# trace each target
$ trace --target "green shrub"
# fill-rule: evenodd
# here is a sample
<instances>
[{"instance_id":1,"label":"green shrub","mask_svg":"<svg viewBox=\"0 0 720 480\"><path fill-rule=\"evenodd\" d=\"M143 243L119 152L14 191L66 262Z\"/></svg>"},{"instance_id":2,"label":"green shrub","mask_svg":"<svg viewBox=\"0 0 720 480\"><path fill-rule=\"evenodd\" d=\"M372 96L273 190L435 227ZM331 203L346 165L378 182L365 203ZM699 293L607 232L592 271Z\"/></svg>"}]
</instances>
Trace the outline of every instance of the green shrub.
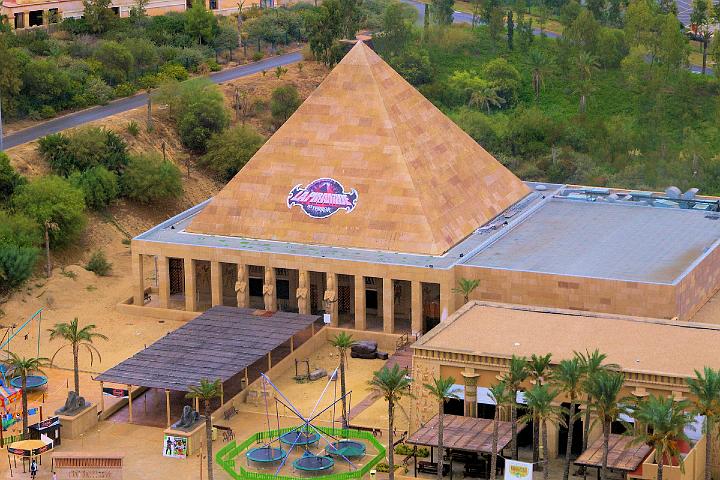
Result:
<instances>
[{"instance_id":1,"label":"green shrub","mask_svg":"<svg viewBox=\"0 0 720 480\"><path fill-rule=\"evenodd\" d=\"M252 56L252 60L256 62L262 60L264 57L264 53L260 51L256 51Z\"/></svg>"},{"instance_id":2,"label":"green shrub","mask_svg":"<svg viewBox=\"0 0 720 480\"><path fill-rule=\"evenodd\" d=\"M39 249L32 247L20 247L12 245L0 245L0 290L7 290L19 287L31 276L38 259Z\"/></svg>"},{"instance_id":3,"label":"green shrub","mask_svg":"<svg viewBox=\"0 0 720 480\"><path fill-rule=\"evenodd\" d=\"M169 63L162 66L158 73L158 77L162 80L172 80L183 81L188 79L189 75L187 69L181 65L173 63Z\"/></svg>"},{"instance_id":4,"label":"green shrub","mask_svg":"<svg viewBox=\"0 0 720 480\"><path fill-rule=\"evenodd\" d=\"M138 136L140 132L140 127L138 123L133 120L129 122L127 126L127 130L130 135L134 137Z\"/></svg>"},{"instance_id":5,"label":"green shrub","mask_svg":"<svg viewBox=\"0 0 720 480\"><path fill-rule=\"evenodd\" d=\"M205 62L206 58L208 58L208 51L202 48L193 47L191 48L185 48L180 51L174 61L185 67L188 71L196 71L199 65Z\"/></svg>"},{"instance_id":6,"label":"green shrub","mask_svg":"<svg viewBox=\"0 0 720 480\"><path fill-rule=\"evenodd\" d=\"M114 41L102 41L94 53L93 58L97 60L102 66L100 74L110 85L116 85L126 81L134 63L134 59L128 48Z\"/></svg>"},{"instance_id":7,"label":"green shrub","mask_svg":"<svg viewBox=\"0 0 720 480\"><path fill-rule=\"evenodd\" d=\"M135 85L131 83L125 82L115 87L113 93L115 97L119 98L131 96L135 94L138 89Z\"/></svg>"},{"instance_id":8,"label":"green shrub","mask_svg":"<svg viewBox=\"0 0 720 480\"><path fill-rule=\"evenodd\" d=\"M33 120L43 120L51 118L56 115L56 111L52 106L48 105L42 105L39 110L31 110L28 116Z\"/></svg>"},{"instance_id":9,"label":"green shrub","mask_svg":"<svg viewBox=\"0 0 720 480\"><path fill-rule=\"evenodd\" d=\"M84 268L87 270L92 272L99 276L108 276L112 269L112 265L107 259L103 251L101 250L97 250L92 254L90 259Z\"/></svg>"},{"instance_id":10,"label":"green shrub","mask_svg":"<svg viewBox=\"0 0 720 480\"><path fill-rule=\"evenodd\" d=\"M394 452L399 455L409 456L415 453L418 458L423 458L429 456L429 449L425 447L417 447L417 452L414 451L414 447L403 443L396 446Z\"/></svg>"},{"instance_id":11,"label":"green shrub","mask_svg":"<svg viewBox=\"0 0 720 480\"><path fill-rule=\"evenodd\" d=\"M181 196L183 192L180 170L172 163L163 159L156 153L131 156L124 174L121 178L121 191L126 196L141 203L148 203L175 199Z\"/></svg>"},{"instance_id":12,"label":"green shrub","mask_svg":"<svg viewBox=\"0 0 720 480\"><path fill-rule=\"evenodd\" d=\"M114 172L121 173L127 162L127 146L124 140L118 135L111 131L96 127L88 127L76 131L67 136L61 133L49 135L40 139L38 148L43 159L47 161L54 172L64 176L68 176L75 171L83 172L97 165L101 165Z\"/></svg>"},{"instance_id":13,"label":"green shrub","mask_svg":"<svg viewBox=\"0 0 720 480\"><path fill-rule=\"evenodd\" d=\"M238 172L264 143L264 138L260 135L250 126L238 125L212 136L207 144L207 153L200 159L202 164L228 181Z\"/></svg>"},{"instance_id":14,"label":"green shrub","mask_svg":"<svg viewBox=\"0 0 720 480\"><path fill-rule=\"evenodd\" d=\"M206 61L206 65L207 64L209 69L213 72L217 72L221 70L221 67L216 60L211 59Z\"/></svg>"},{"instance_id":15,"label":"green shrub","mask_svg":"<svg viewBox=\"0 0 720 480\"><path fill-rule=\"evenodd\" d=\"M19 213L13 214L0 210L0 246L12 245L20 247L34 247L40 245L43 240L43 234L39 225L32 219Z\"/></svg>"},{"instance_id":16,"label":"green shrub","mask_svg":"<svg viewBox=\"0 0 720 480\"><path fill-rule=\"evenodd\" d=\"M100 105L104 105L114 98L114 93L113 88L108 85L103 79L93 76L91 76L87 81L84 88L84 91L78 99L83 106Z\"/></svg>"},{"instance_id":17,"label":"green shrub","mask_svg":"<svg viewBox=\"0 0 720 480\"><path fill-rule=\"evenodd\" d=\"M295 111L300 106L301 102L297 88L292 85L286 85L276 88L272 93L270 106L273 123L276 127L281 126Z\"/></svg>"},{"instance_id":18,"label":"green shrub","mask_svg":"<svg viewBox=\"0 0 720 480\"><path fill-rule=\"evenodd\" d=\"M186 110L178 125L178 131L182 143L185 147L197 152L205 152L207 147L207 143L213 134L220 132L229 125L229 116L224 108L219 108L214 102L202 100L189 105Z\"/></svg>"},{"instance_id":19,"label":"green shrub","mask_svg":"<svg viewBox=\"0 0 720 480\"><path fill-rule=\"evenodd\" d=\"M419 49L409 49L409 50L397 56L391 57L389 63L403 78L413 85L417 86L431 82L433 77L433 69L427 52Z\"/></svg>"},{"instance_id":20,"label":"green shrub","mask_svg":"<svg viewBox=\"0 0 720 480\"><path fill-rule=\"evenodd\" d=\"M488 62L483 68L482 76L489 81L492 86L498 89L497 94L505 100L504 108L516 105L521 86L521 77L519 71L504 58L500 57Z\"/></svg>"},{"instance_id":21,"label":"green shrub","mask_svg":"<svg viewBox=\"0 0 720 480\"><path fill-rule=\"evenodd\" d=\"M71 183L82 190L86 206L95 210L99 210L107 207L119 194L119 188L117 175L102 166L97 166L89 169L82 173L76 172L71 175L69 179Z\"/></svg>"},{"instance_id":22,"label":"green shrub","mask_svg":"<svg viewBox=\"0 0 720 480\"><path fill-rule=\"evenodd\" d=\"M16 172L10 164L9 157L4 152L0 152L0 202L8 200L17 188L26 182L24 178Z\"/></svg>"}]
</instances>

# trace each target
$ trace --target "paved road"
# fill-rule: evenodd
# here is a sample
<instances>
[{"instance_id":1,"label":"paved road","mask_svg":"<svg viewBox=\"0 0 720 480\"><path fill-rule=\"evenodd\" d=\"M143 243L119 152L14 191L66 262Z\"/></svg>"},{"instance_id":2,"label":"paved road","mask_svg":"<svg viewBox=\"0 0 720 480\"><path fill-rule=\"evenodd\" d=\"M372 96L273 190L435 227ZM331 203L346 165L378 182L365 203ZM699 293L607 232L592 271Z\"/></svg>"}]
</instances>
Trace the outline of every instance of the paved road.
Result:
<instances>
[{"instance_id":1,"label":"paved road","mask_svg":"<svg viewBox=\"0 0 720 480\"><path fill-rule=\"evenodd\" d=\"M424 17L424 3L416 0L400 0L404 3L414 6L418 12L418 22L422 24ZM454 13L454 23L472 23L472 14L464 12L456 11ZM698 74L702 72L702 68L700 66L692 65L688 67L690 71ZM561 38L560 34L553 32L546 31L545 33L548 38ZM688 0L677 0L682 12L683 2L687 5ZM709 66L706 70L707 75L713 75L713 70ZM540 29L533 29L533 34L540 36Z\"/></svg>"},{"instance_id":2,"label":"paved road","mask_svg":"<svg viewBox=\"0 0 720 480\"><path fill-rule=\"evenodd\" d=\"M54 133L89 122L100 119L143 106L147 103L147 94L143 93L135 96L116 100L104 106L98 106L66 115L8 135L4 136L4 145L6 149L35 140L43 136ZM228 69L210 74L211 80L216 83L220 83L246 76L265 70L269 70L280 66L302 61L302 55L299 51L266 59L259 62Z\"/></svg>"}]
</instances>

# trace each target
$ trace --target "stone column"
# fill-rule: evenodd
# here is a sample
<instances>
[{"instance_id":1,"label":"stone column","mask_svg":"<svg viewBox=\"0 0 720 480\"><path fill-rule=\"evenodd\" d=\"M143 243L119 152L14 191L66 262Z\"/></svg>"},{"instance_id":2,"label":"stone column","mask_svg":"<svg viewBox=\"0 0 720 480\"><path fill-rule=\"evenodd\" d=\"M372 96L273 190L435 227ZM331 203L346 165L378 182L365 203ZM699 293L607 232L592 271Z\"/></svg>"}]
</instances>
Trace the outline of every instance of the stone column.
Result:
<instances>
[{"instance_id":1,"label":"stone column","mask_svg":"<svg viewBox=\"0 0 720 480\"><path fill-rule=\"evenodd\" d=\"M27 12L23 12L24 20L23 28L29 28L30 26L30 14L28 10Z\"/></svg>"},{"instance_id":2,"label":"stone column","mask_svg":"<svg viewBox=\"0 0 720 480\"><path fill-rule=\"evenodd\" d=\"M184 265L185 287L185 310L193 312L197 310L196 296L196 270L195 261L191 258L184 258Z\"/></svg>"},{"instance_id":3,"label":"stone column","mask_svg":"<svg viewBox=\"0 0 720 480\"><path fill-rule=\"evenodd\" d=\"M222 272L220 262L216 261L211 261L211 298L212 306L223 305Z\"/></svg>"},{"instance_id":4,"label":"stone column","mask_svg":"<svg viewBox=\"0 0 720 480\"><path fill-rule=\"evenodd\" d=\"M479 374L474 371L474 369L470 369L460 372L464 380L464 415L470 417L478 417L477 400L477 386Z\"/></svg>"},{"instance_id":5,"label":"stone column","mask_svg":"<svg viewBox=\"0 0 720 480\"><path fill-rule=\"evenodd\" d=\"M323 303L326 313L330 314L331 318L331 326L337 327L339 323L338 314L339 316L338 295L337 283L338 284L337 274L328 272L326 275L326 288L323 299Z\"/></svg>"},{"instance_id":6,"label":"stone column","mask_svg":"<svg viewBox=\"0 0 720 480\"><path fill-rule=\"evenodd\" d=\"M275 271L273 267L266 266L264 269L265 273L264 276L263 293L265 310L270 311L277 311L277 303L276 280Z\"/></svg>"},{"instance_id":7,"label":"stone column","mask_svg":"<svg viewBox=\"0 0 720 480\"><path fill-rule=\"evenodd\" d=\"M298 307L299 314L309 315L311 303L310 300L310 290L309 271L301 270L299 274L298 286L296 292L296 296Z\"/></svg>"},{"instance_id":8,"label":"stone column","mask_svg":"<svg viewBox=\"0 0 720 480\"><path fill-rule=\"evenodd\" d=\"M237 306L240 308L249 308L249 269L248 265L239 265L237 267L237 280L235 285L235 289L237 298Z\"/></svg>"},{"instance_id":9,"label":"stone column","mask_svg":"<svg viewBox=\"0 0 720 480\"><path fill-rule=\"evenodd\" d=\"M134 293L133 304L139 306L144 306L144 296L145 290L143 264L143 254L132 254L132 267L134 282Z\"/></svg>"},{"instance_id":10,"label":"stone column","mask_svg":"<svg viewBox=\"0 0 720 480\"><path fill-rule=\"evenodd\" d=\"M383 297L382 301L383 309L383 331L386 333L393 333L395 328L394 321L394 297L393 280L390 278L383 278Z\"/></svg>"},{"instance_id":11,"label":"stone column","mask_svg":"<svg viewBox=\"0 0 720 480\"><path fill-rule=\"evenodd\" d=\"M169 268L169 261L168 257L162 256L158 256L158 279L159 300L161 308L169 308L170 287Z\"/></svg>"},{"instance_id":12,"label":"stone column","mask_svg":"<svg viewBox=\"0 0 720 480\"><path fill-rule=\"evenodd\" d=\"M423 318L422 291L422 285L420 281L411 281L411 332L416 335L422 334L424 325Z\"/></svg>"},{"instance_id":13,"label":"stone column","mask_svg":"<svg viewBox=\"0 0 720 480\"><path fill-rule=\"evenodd\" d=\"M558 453L559 441L559 426L553 422L548 421L546 424L548 438L548 442L547 446L542 446L548 449L548 457L550 461L557 457ZM542 434L541 436L541 443L542 441Z\"/></svg>"},{"instance_id":14,"label":"stone column","mask_svg":"<svg viewBox=\"0 0 720 480\"><path fill-rule=\"evenodd\" d=\"M166 405L166 426L170 428L171 422L170 401L170 391L169 389L165 389Z\"/></svg>"},{"instance_id":15,"label":"stone column","mask_svg":"<svg viewBox=\"0 0 720 480\"><path fill-rule=\"evenodd\" d=\"M367 328L366 321L366 301L365 278L363 275L355 275L354 280L355 293L354 300L355 329L364 330Z\"/></svg>"}]
</instances>

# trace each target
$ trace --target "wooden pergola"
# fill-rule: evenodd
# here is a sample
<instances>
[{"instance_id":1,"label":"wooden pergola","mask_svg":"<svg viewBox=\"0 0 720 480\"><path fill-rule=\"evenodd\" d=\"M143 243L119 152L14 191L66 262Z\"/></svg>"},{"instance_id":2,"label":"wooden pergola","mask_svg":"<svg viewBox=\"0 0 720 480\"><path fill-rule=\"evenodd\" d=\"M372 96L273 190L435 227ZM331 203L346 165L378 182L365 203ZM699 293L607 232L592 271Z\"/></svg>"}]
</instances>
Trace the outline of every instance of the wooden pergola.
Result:
<instances>
[{"instance_id":1,"label":"wooden pergola","mask_svg":"<svg viewBox=\"0 0 720 480\"><path fill-rule=\"evenodd\" d=\"M634 442L635 437L626 435L610 434L608 446L608 469L621 472L625 475L636 470L641 465L651 452L652 448L644 443ZM574 462L577 466L596 468L598 473L598 479L602 468L603 446L604 441L601 436L587 448Z\"/></svg>"}]
</instances>

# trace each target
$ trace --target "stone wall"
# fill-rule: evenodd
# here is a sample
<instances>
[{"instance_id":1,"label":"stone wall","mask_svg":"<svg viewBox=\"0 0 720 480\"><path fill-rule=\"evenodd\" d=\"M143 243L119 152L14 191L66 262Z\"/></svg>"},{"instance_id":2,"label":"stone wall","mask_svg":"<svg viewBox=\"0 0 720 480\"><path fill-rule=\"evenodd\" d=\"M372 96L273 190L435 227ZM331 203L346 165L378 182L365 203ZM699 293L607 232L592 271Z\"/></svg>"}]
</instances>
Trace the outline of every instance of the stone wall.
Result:
<instances>
[{"instance_id":1,"label":"stone wall","mask_svg":"<svg viewBox=\"0 0 720 480\"><path fill-rule=\"evenodd\" d=\"M717 292L720 287L720 248L716 243L710 252L695 265L693 269L684 276L677 284L677 315L680 320L690 320L695 313Z\"/></svg>"}]
</instances>

